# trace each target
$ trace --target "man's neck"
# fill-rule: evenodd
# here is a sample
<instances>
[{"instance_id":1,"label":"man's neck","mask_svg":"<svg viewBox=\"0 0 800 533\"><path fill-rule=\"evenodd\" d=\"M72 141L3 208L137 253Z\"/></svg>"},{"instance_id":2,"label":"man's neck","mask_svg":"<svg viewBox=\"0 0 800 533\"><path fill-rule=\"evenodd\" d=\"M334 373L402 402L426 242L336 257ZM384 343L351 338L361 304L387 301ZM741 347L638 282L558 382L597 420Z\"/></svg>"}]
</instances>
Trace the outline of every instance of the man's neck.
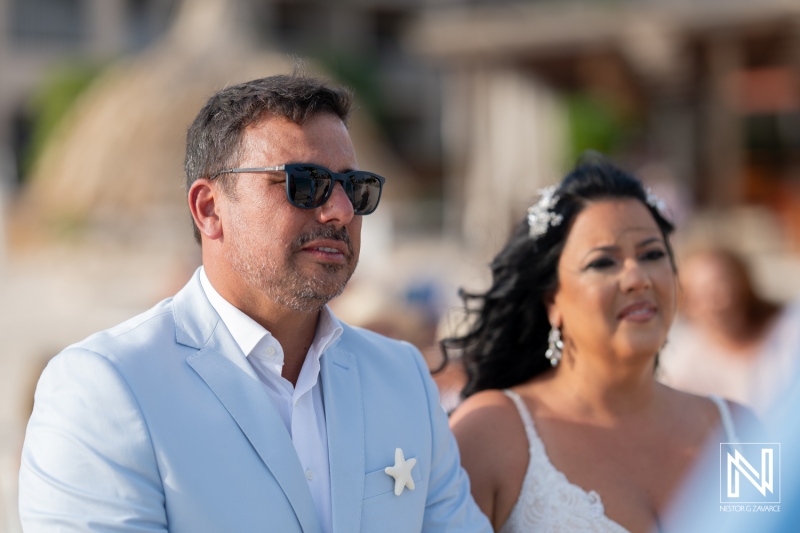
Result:
<instances>
[{"instance_id":1,"label":"man's neck","mask_svg":"<svg viewBox=\"0 0 800 533\"><path fill-rule=\"evenodd\" d=\"M315 338L320 311L295 311L270 301L268 305L261 305L256 309L236 306L270 332L273 337L280 343L284 353L284 362L281 375L295 386L309 349Z\"/></svg>"},{"instance_id":2,"label":"man's neck","mask_svg":"<svg viewBox=\"0 0 800 533\"><path fill-rule=\"evenodd\" d=\"M309 311L292 309L283 304L266 298L257 290L239 290L243 285L225 283L225 279L219 276L206 266L207 276L217 292L227 301L265 328L280 344L284 353L283 377L295 385L310 347L314 340L320 313L319 309Z\"/></svg>"},{"instance_id":3,"label":"man's neck","mask_svg":"<svg viewBox=\"0 0 800 533\"><path fill-rule=\"evenodd\" d=\"M271 332L283 349L284 355L284 362L281 374L283 378L296 385L298 378L306 357L314 340L319 319L319 311L305 313L301 316L286 317L282 320L269 322L271 326L262 325Z\"/></svg>"}]
</instances>

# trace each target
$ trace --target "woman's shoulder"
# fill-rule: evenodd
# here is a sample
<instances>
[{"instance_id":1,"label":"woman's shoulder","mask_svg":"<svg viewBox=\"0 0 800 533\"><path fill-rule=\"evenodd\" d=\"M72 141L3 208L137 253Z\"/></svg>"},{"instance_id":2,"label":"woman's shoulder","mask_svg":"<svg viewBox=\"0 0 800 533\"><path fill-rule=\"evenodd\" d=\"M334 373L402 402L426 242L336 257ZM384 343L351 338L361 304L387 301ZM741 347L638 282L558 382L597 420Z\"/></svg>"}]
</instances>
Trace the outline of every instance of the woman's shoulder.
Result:
<instances>
[{"instance_id":1,"label":"woman's shoulder","mask_svg":"<svg viewBox=\"0 0 800 533\"><path fill-rule=\"evenodd\" d=\"M681 418L688 423L692 417L685 417L685 413L693 412L699 414L702 418L702 425L706 426L715 424L722 425L726 424L724 419L729 413L733 427L737 434L740 429L747 432L758 431L761 427L761 423L752 409L738 402L717 396L711 395L699 395L682 391L663 385L668 394L671 407L677 413L681 413Z\"/></svg>"},{"instance_id":2,"label":"woman's shoulder","mask_svg":"<svg viewBox=\"0 0 800 533\"><path fill-rule=\"evenodd\" d=\"M527 460L529 444L524 422L512 399L499 390L485 390L468 397L451 416L450 424L466 462L485 462L489 457L497 471L502 471L507 467L518 468L520 460L524 465Z\"/></svg>"},{"instance_id":3,"label":"woman's shoulder","mask_svg":"<svg viewBox=\"0 0 800 533\"><path fill-rule=\"evenodd\" d=\"M470 396L458 407L451 417L451 426L458 442L462 464L470 477L473 495L481 508L493 521L496 527L505 522L519 496L527 469L529 447L524 425L514 402L500 390L485 390Z\"/></svg>"},{"instance_id":4,"label":"woman's shoulder","mask_svg":"<svg viewBox=\"0 0 800 533\"><path fill-rule=\"evenodd\" d=\"M757 436L765 436L766 432L762 421L753 410L753 409L743 404L722 398L722 401L726 404L731 415L732 429L740 442L758 440Z\"/></svg>"},{"instance_id":5,"label":"woman's shoulder","mask_svg":"<svg viewBox=\"0 0 800 533\"><path fill-rule=\"evenodd\" d=\"M470 396L455 410L450 419L450 424L460 446L469 448L477 454L489 451L493 454L497 453L499 442L510 451L527 455L527 437L523 420L513 400L500 390L484 390Z\"/></svg>"},{"instance_id":6,"label":"woman's shoulder","mask_svg":"<svg viewBox=\"0 0 800 533\"><path fill-rule=\"evenodd\" d=\"M515 422L519 424L520 416L514 403L502 390L494 389L479 391L465 399L453 413L450 420L453 427L459 426L483 428L482 432L486 430L487 424L494 427L501 426Z\"/></svg>"}]
</instances>

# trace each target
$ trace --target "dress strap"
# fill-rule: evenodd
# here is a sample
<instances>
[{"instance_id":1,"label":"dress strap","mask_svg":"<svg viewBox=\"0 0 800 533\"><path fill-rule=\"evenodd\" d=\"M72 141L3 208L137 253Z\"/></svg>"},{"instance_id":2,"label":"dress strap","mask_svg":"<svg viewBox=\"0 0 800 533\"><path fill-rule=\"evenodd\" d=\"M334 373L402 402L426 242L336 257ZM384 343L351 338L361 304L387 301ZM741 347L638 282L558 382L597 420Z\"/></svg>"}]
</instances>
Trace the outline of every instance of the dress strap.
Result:
<instances>
[{"instance_id":1,"label":"dress strap","mask_svg":"<svg viewBox=\"0 0 800 533\"><path fill-rule=\"evenodd\" d=\"M716 395L709 395L709 399L715 403L719 411L725 435L729 442L734 443L740 443L736 432L732 415L727 401Z\"/></svg>"},{"instance_id":2,"label":"dress strap","mask_svg":"<svg viewBox=\"0 0 800 533\"><path fill-rule=\"evenodd\" d=\"M538 441L538 436L535 430L532 418L524 402L519 394L509 389L504 389L502 392L513 401L523 422L527 438L529 442L529 446L532 446L534 442Z\"/></svg>"}]
</instances>

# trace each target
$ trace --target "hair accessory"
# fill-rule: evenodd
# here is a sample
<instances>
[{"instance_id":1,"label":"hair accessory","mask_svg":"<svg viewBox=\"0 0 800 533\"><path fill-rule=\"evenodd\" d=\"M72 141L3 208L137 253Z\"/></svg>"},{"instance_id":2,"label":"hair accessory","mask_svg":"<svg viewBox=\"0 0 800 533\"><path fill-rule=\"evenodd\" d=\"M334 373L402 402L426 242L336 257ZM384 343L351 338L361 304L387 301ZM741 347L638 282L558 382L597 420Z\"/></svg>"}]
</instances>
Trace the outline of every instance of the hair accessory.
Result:
<instances>
[{"instance_id":1,"label":"hair accessory","mask_svg":"<svg viewBox=\"0 0 800 533\"><path fill-rule=\"evenodd\" d=\"M667 206L664 200L659 197L647 186L645 186L644 189L646 196L646 203L660 214L662 218L668 221L671 221L671 217L669 214Z\"/></svg>"},{"instance_id":2,"label":"hair accessory","mask_svg":"<svg viewBox=\"0 0 800 533\"><path fill-rule=\"evenodd\" d=\"M563 216L553 211L559 200L559 198L555 193L557 187L553 185L539 190L540 198L536 203L528 208L527 213L527 217L529 228L529 236L536 239L544 235L550 226L557 226L561 224Z\"/></svg>"},{"instance_id":3,"label":"hair accessory","mask_svg":"<svg viewBox=\"0 0 800 533\"><path fill-rule=\"evenodd\" d=\"M557 326L552 326L548 336L548 348L544 356L550 361L551 366L556 367L559 363L562 357L563 347L563 343L560 330Z\"/></svg>"}]
</instances>

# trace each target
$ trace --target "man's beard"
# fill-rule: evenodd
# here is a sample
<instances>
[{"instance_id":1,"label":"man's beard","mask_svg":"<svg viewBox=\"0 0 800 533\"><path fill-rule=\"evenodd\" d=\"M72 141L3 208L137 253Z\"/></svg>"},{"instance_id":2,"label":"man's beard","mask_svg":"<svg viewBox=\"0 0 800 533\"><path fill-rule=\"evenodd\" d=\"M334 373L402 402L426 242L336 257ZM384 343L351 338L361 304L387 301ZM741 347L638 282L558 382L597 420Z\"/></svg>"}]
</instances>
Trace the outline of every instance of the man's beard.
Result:
<instances>
[{"instance_id":1,"label":"man's beard","mask_svg":"<svg viewBox=\"0 0 800 533\"><path fill-rule=\"evenodd\" d=\"M292 243L287 259L271 256L264 256L248 237L241 238L248 233L246 229L227 234L232 244L228 254L228 259L234 270L252 287L263 292L269 299L294 311L315 311L320 309L330 300L341 294L355 269L356 261L347 229L343 227L338 230L331 226L321 225L311 231L301 235ZM320 264L329 275L308 275L300 272L296 263L296 254L302 246L314 240L337 240L345 243L347 248L345 264Z\"/></svg>"}]
</instances>

